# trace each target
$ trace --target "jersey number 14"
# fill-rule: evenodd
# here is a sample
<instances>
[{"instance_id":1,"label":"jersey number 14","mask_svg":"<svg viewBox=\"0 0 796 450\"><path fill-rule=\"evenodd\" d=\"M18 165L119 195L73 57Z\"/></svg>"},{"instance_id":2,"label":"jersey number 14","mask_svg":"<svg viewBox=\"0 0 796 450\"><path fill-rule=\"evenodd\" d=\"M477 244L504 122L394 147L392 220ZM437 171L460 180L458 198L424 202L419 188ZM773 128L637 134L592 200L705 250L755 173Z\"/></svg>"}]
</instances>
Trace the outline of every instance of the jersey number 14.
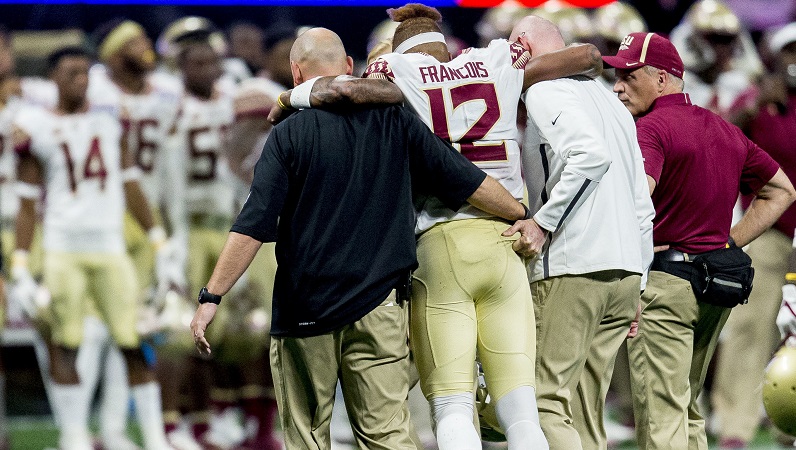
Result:
<instances>
[{"instance_id":1,"label":"jersey number 14","mask_svg":"<svg viewBox=\"0 0 796 450\"><path fill-rule=\"evenodd\" d=\"M101 189L104 189L107 176L107 172L100 148L100 142L98 137L94 137L91 142L90 150L83 165L82 170L76 171L75 166L75 162L71 154L67 143L62 143L62 150L65 157L69 178L70 187L72 192L76 192L78 182L94 178L99 178Z\"/></svg>"}]
</instances>

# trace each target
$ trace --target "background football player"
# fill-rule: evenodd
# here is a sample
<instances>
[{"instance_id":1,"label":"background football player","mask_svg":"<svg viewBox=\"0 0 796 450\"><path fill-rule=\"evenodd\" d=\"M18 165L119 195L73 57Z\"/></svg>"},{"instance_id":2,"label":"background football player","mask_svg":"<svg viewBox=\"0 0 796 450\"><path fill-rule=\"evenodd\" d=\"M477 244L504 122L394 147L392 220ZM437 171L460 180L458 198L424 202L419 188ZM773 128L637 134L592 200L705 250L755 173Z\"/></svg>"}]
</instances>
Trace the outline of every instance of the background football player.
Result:
<instances>
[{"instance_id":1,"label":"background football player","mask_svg":"<svg viewBox=\"0 0 796 450\"><path fill-rule=\"evenodd\" d=\"M58 87L58 105L55 111L32 107L21 110L14 123L13 140L19 158L18 179L24 192L16 224L16 249L11 262L14 279L30 278L27 261L36 219L35 203L42 185L48 195L44 205L44 283L52 295L53 326L51 364L53 408L58 410L61 432L59 442L63 449L92 449L87 427L90 404L88 396L81 386L76 364L78 348L82 340L87 296L95 300L101 316L124 356L138 416L147 449L168 449L163 431L159 388L141 350L139 337L135 327L136 307L135 269L124 251L123 216L126 203L146 231L154 228L151 212L138 183L122 134L118 110L92 108L86 96L90 58L84 49L72 47L57 51L49 58L50 76Z\"/></svg>"}]
</instances>

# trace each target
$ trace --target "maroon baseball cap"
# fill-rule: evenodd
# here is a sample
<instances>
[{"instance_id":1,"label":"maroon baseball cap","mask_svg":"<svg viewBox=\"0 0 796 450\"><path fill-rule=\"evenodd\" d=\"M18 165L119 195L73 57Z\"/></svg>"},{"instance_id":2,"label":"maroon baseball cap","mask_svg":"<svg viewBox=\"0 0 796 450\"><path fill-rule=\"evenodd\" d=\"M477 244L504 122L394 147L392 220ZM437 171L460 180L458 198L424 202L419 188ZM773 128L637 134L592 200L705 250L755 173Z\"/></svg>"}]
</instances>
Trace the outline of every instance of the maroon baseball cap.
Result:
<instances>
[{"instance_id":1,"label":"maroon baseball cap","mask_svg":"<svg viewBox=\"0 0 796 450\"><path fill-rule=\"evenodd\" d=\"M647 33L635 32L625 36L616 55L603 57L604 62L610 66L621 69L633 69L648 65L666 71L679 78L683 78L684 65L674 45L667 39L655 33Z\"/></svg>"}]
</instances>

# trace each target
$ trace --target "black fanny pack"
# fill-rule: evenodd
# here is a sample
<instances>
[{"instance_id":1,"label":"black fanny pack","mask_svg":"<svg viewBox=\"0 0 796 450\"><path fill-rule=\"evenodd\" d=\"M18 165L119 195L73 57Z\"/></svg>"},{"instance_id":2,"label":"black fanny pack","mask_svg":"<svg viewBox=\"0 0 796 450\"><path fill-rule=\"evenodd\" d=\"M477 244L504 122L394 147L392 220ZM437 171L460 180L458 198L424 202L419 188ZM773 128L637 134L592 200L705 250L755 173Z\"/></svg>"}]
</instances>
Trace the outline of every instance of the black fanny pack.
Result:
<instances>
[{"instance_id":1,"label":"black fanny pack","mask_svg":"<svg viewBox=\"0 0 796 450\"><path fill-rule=\"evenodd\" d=\"M718 306L730 308L746 303L753 287L754 269L751 265L751 258L739 247L733 245L727 248L721 249L698 255L687 261L674 261L656 256L652 266L652 270L659 270L690 281L696 297L698 301Z\"/></svg>"}]
</instances>

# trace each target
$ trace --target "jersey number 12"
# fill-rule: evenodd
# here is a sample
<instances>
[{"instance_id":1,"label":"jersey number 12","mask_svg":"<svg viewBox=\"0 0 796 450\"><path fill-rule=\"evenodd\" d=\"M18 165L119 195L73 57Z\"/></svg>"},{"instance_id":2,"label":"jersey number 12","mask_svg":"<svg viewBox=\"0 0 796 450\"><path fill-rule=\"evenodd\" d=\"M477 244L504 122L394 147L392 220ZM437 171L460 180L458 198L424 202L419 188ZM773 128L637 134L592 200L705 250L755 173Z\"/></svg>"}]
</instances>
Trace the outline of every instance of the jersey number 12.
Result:
<instances>
[{"instance_id":1,"label":"jersey number 12","mask_svg":"<svg viewBox=\"0 0 796 450\"><path fill-rule=\"evenodd\" d=\"M483 101L486 109L482 114L459 139L453 141L450 136L448 118L445 103L445 97L443 88L436 88L424 90L429 99L433 132L439 137L454 143L459 143L463 155L473 162L504 161L508 159L505 143L495 144L476 144L475 142L483 139L492 129L501 117L501 112L494 83L473 83L449 88L449 96L452 106L452 112L462 104L472 101Z\"/></svg>"}]
</instances>

